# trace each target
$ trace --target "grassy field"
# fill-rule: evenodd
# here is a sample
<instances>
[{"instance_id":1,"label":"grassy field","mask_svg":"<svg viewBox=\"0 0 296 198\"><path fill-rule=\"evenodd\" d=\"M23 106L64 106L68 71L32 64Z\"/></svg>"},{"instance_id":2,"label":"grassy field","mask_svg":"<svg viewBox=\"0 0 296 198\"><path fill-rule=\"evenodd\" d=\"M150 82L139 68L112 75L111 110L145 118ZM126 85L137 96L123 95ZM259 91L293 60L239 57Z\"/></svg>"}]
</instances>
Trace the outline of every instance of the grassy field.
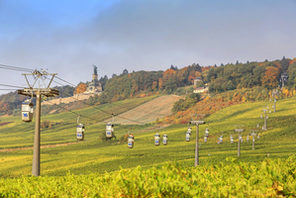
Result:
<instances>
[{"instance_id":1,"label":"grassy field","mask_svg":"<svg viewBox=\"0 0 296 198\"><path fill-rule=\"evenodd\" d=\"M94 108L93 107L89 107L78 110L72 110L76 113L82 115L79 122L83 123L87 125L87 130L90 129L88 135L89 139L94 137L90 135L96 131L92 129L97 128L97 133L99 130L103 131L102 121L108 118L110 118L112 113L120 114L134 108L155 98L154 96L143 98L137 98L120 101L109 104L99 105ZM77 116L70 112L65 112L57 114L43 115L41 122L48 121L54 125L50 128L43 128L41 134L42 144L51 144L64 143L76 141L75 133L76 135ZM0 123L7 122L11 122L11 123L0 127L0 132L1 136L0 143L0 149L7 148L12 148L21 147L32 146L33 142L34 125L34 121L30 123L26 123L22 122L20 115L15 117L0 117ZM110 114L103 113L105 112L106 112ZM105 111L103 112L99 110L101 110ZM55 108L59 108L58 106Z\"/></svg>"},{"instance_id":2,"label":"grassy field","mask_svg":"<svg viewBox=\"0 0 296 198\"><path fill-rule=\"evenodd\" d=\"M120 143L116 141L101 141L101 134L104 130L105 125L89 122L86 130L85 141L63 146L41 149L41 174L50 176L65 175L69 172L73 174L89 174L94 173L99 174L124 168L131 168L141 165L144 169L154 166L158 166L170 161L177 161L183 166L188 167L194 164L195 132L190 142L185 142L186 125L173 125L166 128L158 128L151 124L143 125L133 125L115 126L115 132L118 138L131 131L135 136L135 149L128 149L126 143ZM200 165L206 165L216 164L220 162L230 163L225 159L231 157L236 158L237 144L228 142L231 134L237 143L237 136L233 130L238 127L246 129L243 133L244 142L242 144L240 161L249 162L258 162L267 157L272 158L285 158L296 152L296 128L295 124L296 118L296 97L278 101L277 106L278 112L269 114L268 131L259 130L260 139L256 139L255 150L251 150L251 141L246 142L246 135L250 133L252 129L256 129L258 123L262 126L263 121L260 117L262 110L267 105L271 108L272 103L262 102L246 103L229 107L222 110L206 118L207 124L200 126ZM19 118L11 117L1 117L1 122L14 122L0 127L1 138L0 143L0 148L11 148L27 146L31 146L33 141L33 123L27 124L20 123ZM69 142L75 142L75 117L68 113L44 116L43 120L50 120L59 123L52 128L43 130L41 138L42 144L53 144ZM0 152L0 175L6 177L25 175L31 175L32 150L18 150L9 152ZM153 137L156 132L162 135L166 133L169 137L169 145L154 146ZM131 108L136 105L136 101L122 101L112 104L114 109ZM79 111L102 120L107 119L99 111L90 108ZM203 139L205 128L210 128L210 137L207 143L203 143ZM223 135L223 144L217 144L219 135ZM104 110L109 111L111 107L106 105L97 108L105 108Z\"/></svg>"}]
</instances>

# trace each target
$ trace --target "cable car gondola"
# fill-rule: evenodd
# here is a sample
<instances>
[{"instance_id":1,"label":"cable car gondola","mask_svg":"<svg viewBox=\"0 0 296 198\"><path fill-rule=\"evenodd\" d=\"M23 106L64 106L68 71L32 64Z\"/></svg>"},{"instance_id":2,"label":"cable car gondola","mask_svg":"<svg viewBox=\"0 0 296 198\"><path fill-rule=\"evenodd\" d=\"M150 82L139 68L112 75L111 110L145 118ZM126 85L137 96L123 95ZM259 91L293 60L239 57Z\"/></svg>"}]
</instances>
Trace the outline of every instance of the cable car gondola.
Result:
<instances>
[{"instance_id":1,"label":"cable car gondola","mask_svg":"<svg viewBox=\"0 0 296 198\"><path fill-rule=\"evenodd\" d=\"M205 133L205 137L207 137L208 139L209 135L209 130L210 129L206 128Z\"/></svg>"},{"instance_id":2,"label":"cable car gondola","mask_svg":"<svg viewBox=\"0 0 296 198\"><path fill-rule=\"evenodd\" d=\"M223 135L221 135L218 139L218 144L222 144L223 142Z\"/></svg>"},{"instance_id":3,"label":"cable car gondola","mask_svg":"<svg viewBox=\"0 0 296 198\"><path fill-rule=\"evenodd\" d=\"M110 122L109 121L106 125L106 132L105 137L106 135L106 140L114 138L116 138L116 136L114 134L114 127L113 129L114 125Z\"/></svg>"},{"instance_id":4,"label":"cable car gondola","mask_svg":"<svg viewBox=\"0 0 296 198\"><path fill-rule=\"evenodd\" d=\"M189 127L186 133L186 141L189 142L190 141L190 137L191 135L192 129Z\"/></svg>"},{"instance_id":5,"label":"cable car gondola","mask_svg":"<svg viewBox=\"0 0 296 198\"><path fill-rule=\"evenodd\" d=\"M33 108L34 106L32 102L32 99L29 99L25 100L22 104L21 108L22 112L22 121L27 122L31 122L33 118Z\"/></svg>"},{"instance_id":6,"label":"cable car gondola","mask_svg":"<svg viewBox=\"0 0 296 198\"><path fill-rule=\"evenodd\" d=\"M128 137L128 148L132 149L134 146L134 137L131 133Z\"/></svg>"},{"instance_id":7,"label":"cable car gondola","mask_svg":"<svg viewBox=\"0 0 296 198\"><path fill-rule=\"evenodd\" d=\"M159 146L160 144L160 136L157 132L154 137L155 144L154 142L155 146Z\"/></svg>"},{"instance_id":8,"label":"cable car gondola","mask_svg":"<svg viewBox=\"0 0 296 198\"><path fill-rule=\"evenodd\" d=\"M165 134L163 136L163 144L166 145L168 144L168 136L169 135Z\"/></svg>"},{"instance_id":9,"label":"cable car gondola","mask_svg":"<svg viewBox=\"0 0 296 198\"><path fill-rule=\"evenodd\" d=\"M80 123L80 124L77 125L77 132L76 136L77 140L82 141L84 140L85 126L84 125Z\"/></svg>"},{"instance_id":10,"label":"cable car gondola","mask_svg":"<svg viewBox=\"0 0 296 198\"><path fill-rule=\"evenodd\" d=\"M230 135L230 143L232 144L234 142L233 137L234 136Z\"/></svg>"},{"instance_id":11,"label":"cable car gondola","mask_svg":"<svg viewBox=\"0 0 296 198\"><path fill-rule=\"evenodd\" d=\"M242 144L243 143L243 139L241 135L239 135L239 140Z\"/></svg>"}]
</instances>

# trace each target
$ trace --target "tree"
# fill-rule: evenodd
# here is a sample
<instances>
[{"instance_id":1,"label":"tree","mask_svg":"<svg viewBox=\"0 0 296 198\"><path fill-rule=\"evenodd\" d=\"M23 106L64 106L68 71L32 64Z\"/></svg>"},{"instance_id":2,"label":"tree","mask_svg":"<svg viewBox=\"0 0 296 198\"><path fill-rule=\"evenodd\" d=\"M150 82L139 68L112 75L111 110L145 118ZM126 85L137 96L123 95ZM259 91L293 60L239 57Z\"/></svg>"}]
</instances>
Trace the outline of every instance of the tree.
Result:
<instances>
[{"instance_id":1,"label":"tree","mask_svg":"<svg viewBox=\"0 0 296 198\"><path fill-rule=\"evenodd\" d=\"M122 73L122 75L125 75L129 73L127 69L124 69Z\"/></svg>"},{"instance_id":2,"label":"tree","mask_svg":"<svg viewBox=\"0 0 296 198\"><path fill-rule=\"evenodd\" d=\"M177 66L171 65L170 69L175 70L175 71L178 70Z\"/></svg>"},{"instance_id":3,"label":"tree","mask_svg":"<svg viewBox=\"0 0 296 198\"><path fill-rule=\"evenodd\" d=\"M291 64L288 69L288 86L291 88L295 88L296 86L296 62L292 64Z\"/></svg>"},{"instance_id":4,"label":"tree","mask_svg":"<svg viewBox=\"0 0 296 198\"><path fill-rule=\"evenodd\" d=\"M99 83L101 84L103 91L108 80L108 78L106 74L105 76L100 78L99 81Z\"/></svg>"},{"instance_id":5,"label":"tree","mask_svg":"<svg viewBox=\"0 0 296 198\"><path fill-rule=\"evenodd\" d=\"M280 62L280 64L282 68L283 71L287 71L289 66L290 60L285 58L285 55Z\"/></svg>"},{"instance_id":6,"label":"tree","mask_svg":"<svg viewBox=\"0 0 296 198\"><path fill-rule=\"evenodd\" d=\"M186 96L186 98L185 99L181 99L174 104L172 111L176 113L176 112L183 111L184 111L193 106L198 102L200 101L200 95L197 93L191 93L190 95Z\"/></svg>"},{"instance_id":7,"label":"tree","mask_svg":"<svg viewBox=\"0 0 296 198\"><path fill-rule=\"evenodd\" d=\"M270 66L265 68L265 74L263 78L262 79L262 85L265 87L270 89L271 88L276 88L278 85L278 81L279 75L280 73L279 68L274 67Z\"/></svg>"},{"instance_id":8,"label":"tree","mask_svg":"<svg viewBox=\"0 0 296 198\"><path fill-rule=\"evenodd\" d=\"M78 94L85 92L87 90L87 86L86 83L84 83L80 82L76 88L75 93Z\"/></svg>"}]
</instances>

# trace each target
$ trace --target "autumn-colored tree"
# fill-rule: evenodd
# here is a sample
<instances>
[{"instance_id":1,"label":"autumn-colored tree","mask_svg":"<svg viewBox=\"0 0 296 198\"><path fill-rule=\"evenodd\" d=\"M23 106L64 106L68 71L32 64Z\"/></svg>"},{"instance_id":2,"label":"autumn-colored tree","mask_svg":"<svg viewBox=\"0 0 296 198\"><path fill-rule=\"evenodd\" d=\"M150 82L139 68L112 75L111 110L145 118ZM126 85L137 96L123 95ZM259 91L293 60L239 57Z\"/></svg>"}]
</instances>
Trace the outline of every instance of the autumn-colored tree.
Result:
<instances>
[{"instance_id":1,"label":"autumn-colored tree","mask_svg":"<svg viewBox=\"0 0 296 198\"><path fill-rule=\"evenodd\" d=\"M292 59L289 63L289 65L294 64L292 63L296 63L296 58Z\"/></svg>"},{"instance_id":2,"label":"autumn-colored tree","mask_svg":"<svg viewBox=\"0 0 296 198\"><path fill-rule=\"evenodd\" d=\"M262 85L267 88L276 88L278 85L278 79L280 72L279 68L270 66L267 66L265 70L265 74L262 79Z\"/></svg>"},{"instance_id":3,"label":"autumn-colored tree","mask_svg":"<svg viewBox=\"0 0 296 198\"><path fill-rule=\"evenodd\" d=\"M153 91L157 90L158 84L158 82L157 81L153 81L152 86L153 87L151 87Z\"/></svg>"},{"instance_id":4,"label":"autumn-colored tree","mask_svg":"<svg viewBox=\"0 0 296 198\"><path fill-rule=\"evenodd\" d=\"M84 83L79 83L75 90L75 93L78 94L85 92L87 89L87 85Z\"/></svg>"},{"instance_id":5,"label":"autumn-colored tree","mask_svg":"<svg viewBox=\"0 0 296 198\"><path fill-rule=\"evenodd\" d=\"M159 78L158 83L159 81L158 85L159 83L159 89L162 89L163 87L163 82L162 78Z\"/></svg>"},{"instance_id":6,"label":"autumn-colored tree","mask_svg":"<svg viewBox=\"0 0 296 198\"><path fill-rule=\"evenodd\" d=\"M163 73L163 78L162 76L163 80L164 83L170 79L174 77L173 76L176 74L176 70L170 69L169 69L164 72Z\"/></svg>"}]
</instances>

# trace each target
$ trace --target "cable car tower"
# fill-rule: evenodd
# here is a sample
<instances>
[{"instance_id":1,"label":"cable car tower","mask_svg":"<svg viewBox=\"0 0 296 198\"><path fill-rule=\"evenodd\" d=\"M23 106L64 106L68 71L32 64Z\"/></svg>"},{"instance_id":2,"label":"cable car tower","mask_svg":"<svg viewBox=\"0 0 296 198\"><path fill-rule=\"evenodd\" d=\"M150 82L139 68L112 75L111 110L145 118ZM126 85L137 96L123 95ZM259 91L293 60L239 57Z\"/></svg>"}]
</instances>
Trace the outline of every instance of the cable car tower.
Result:
<instances>
[{"instance_id":1,"label":"cable car tower","mask_svg":"<svg viewBox=\"0 0 296 198\"><path fill-rule=\"evenodd\" d=\"M49 73L44 70L36 70L30 73L23 74L28 85L28 88L18 90L18 94L19 94L31 97L31 99L26 101L22 104L22 120L26 122L32 121L33 115L33 106L32 101L33 97L36 97L36 105L35 126L34 142L33 155L32 172L33 176L40 176L40 131L41 109L41 96L51 97L58 96L60 92L56 89L50 88L50 86L56 74L54 73ZM29 77L34 80L33 81L32 85L29 81Z\"/></svg>"}]
</instances>

